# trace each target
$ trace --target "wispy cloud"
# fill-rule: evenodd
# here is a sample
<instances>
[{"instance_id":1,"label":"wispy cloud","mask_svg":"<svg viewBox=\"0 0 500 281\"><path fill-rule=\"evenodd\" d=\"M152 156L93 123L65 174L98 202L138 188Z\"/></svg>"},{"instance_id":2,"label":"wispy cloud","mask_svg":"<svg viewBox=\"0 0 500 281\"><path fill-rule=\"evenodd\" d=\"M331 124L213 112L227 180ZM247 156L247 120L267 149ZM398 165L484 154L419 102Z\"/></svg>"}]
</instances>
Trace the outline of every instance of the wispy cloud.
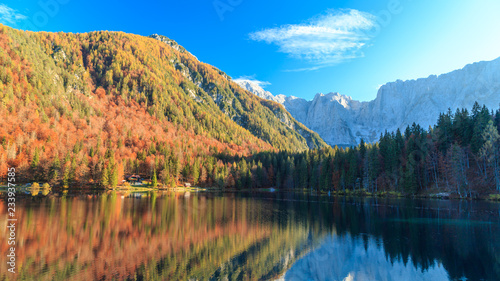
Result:
<instances>
[{"instance_id":1,"label":"wispy cloud","mask_svg":"<svg viewBox=\"0 0 500 281\"><path fill-rule=\"evenodd\" d=\"M238 83L240 81L247 81L255 84L262 88L267 87L265 86L271 85L271 83L266 81L261 81L254 78L256 77L252 76L242 76L240 77L232 80Z\"/></svg>"},{"instance_id":2,"label":"wispy cloud","mask_svg":"<svg viewBox=\"0 0 500 281\"><path fill-rule=\"evenodd\" d=\"M27 18L26 17L26 16L19 13L15 10L11 8L4 4L0 4L0 23L5 24L9 24L14 25L19 21Z\"/></svg>"},{"instance_id":3,"label":"wispy cloud","mask_svg":"<svg viewBox=\"0 0 500 281\"><path fill-rule=\"evenodd\" d=\"M293 57L309 62L312 66L298 70L312 70L331 65L350 59L363 56L361 50L371 38L367 31L375 27L375 23L376 17L369 13L363 12L356 10L351 9L347 10L330 10L326 14L313 18L302 24L290 24L274 28L270 28L254 32L249 34L251 40L260 41L279 46L279 51L288 54Z\"/></svg>"}]
</instances>

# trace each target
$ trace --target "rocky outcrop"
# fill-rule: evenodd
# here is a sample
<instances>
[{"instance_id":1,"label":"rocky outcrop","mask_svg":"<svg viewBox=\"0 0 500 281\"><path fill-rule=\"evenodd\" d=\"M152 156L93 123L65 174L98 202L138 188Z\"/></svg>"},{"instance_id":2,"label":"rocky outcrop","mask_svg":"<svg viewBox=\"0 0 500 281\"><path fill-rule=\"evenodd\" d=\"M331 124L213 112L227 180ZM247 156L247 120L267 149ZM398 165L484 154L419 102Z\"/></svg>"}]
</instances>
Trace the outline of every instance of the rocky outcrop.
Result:
<instances>
[{"instance_id":1,"label":"rocky outcrop","mask_svg":"<svg viewBox=\"0 0 500 281\"><path fill-rule=\"evenodd\" d=\"M354 100L350 97L336 93L318 94L310 101L295 97L281 95L275 96L261 88L257 82L239 79L237 82L244 88L263 98L272 100L282 104L289 111L293 117L310 129L318 133L328 144L344 146L357 145L362 138L367 142L376 142L382 133L399 129L403 130L414 122L425 128L435 124L440 113L447 112L449 107L454 111L458 108L471 108L475 101L492 109L497 109L500 103L500 58L492 61L474 63L466 66L462 69L438 76L434 75L421 79L405 81L400 80L383 85L379 90L375 99L369 102L361 102Z\"/></svg>"}]
</instances>

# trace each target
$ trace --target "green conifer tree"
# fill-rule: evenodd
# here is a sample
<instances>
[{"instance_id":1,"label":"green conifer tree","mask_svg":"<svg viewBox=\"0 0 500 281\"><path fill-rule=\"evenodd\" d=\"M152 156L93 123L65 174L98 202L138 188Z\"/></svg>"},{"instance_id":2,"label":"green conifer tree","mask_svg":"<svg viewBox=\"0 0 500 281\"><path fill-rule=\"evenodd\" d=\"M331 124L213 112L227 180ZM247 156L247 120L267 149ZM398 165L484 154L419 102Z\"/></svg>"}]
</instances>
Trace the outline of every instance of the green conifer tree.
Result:
<instances>
[{"instance_id":1,"label":"green conifer tree","mask_svg":"<svg viewBox=\"0 0 500 281\"><path fill-rule=\"evenodd\" d=\"M60 163L58 155L56 155L52 164L50 168L49 175L49 181L56 183L59 179Z\"/></svg>"},{"instance_id":2,"label":"green conifer tree","mask_svg":"<svg viewBox=\"0 0 500 281\"><path fill-rule=\"evenodd\" d=\"M153 172L153 174L151 184L154 189L157 185L158 184L157 180L156 169Z\"/></svg>"},{"instance_id":3,"label":"green conifer tree","mask_svg":"<svg viewBox=\"0 0 500 281\"><path fill-rule=\"evenodd\" d=\"M499 145L500 147L500 137L499 133L497 129L494 125L493 121L490 120L487 125L482 135L484 143L480 150L480 154L490 165L493 171L493 177L495 181L495 186L498 191L500 191L500 156Z\"/></svg>"},{"instance_id":4,"label":"green conifer tree","mask_svg":"<svg viewBox=\"0 0 500 281\"><path fill-rule=\"evenodd\" d=\"M102 171L101 176L101 180L100 182L101 186L106 187L108 187L110 185L109 176L109 172L107 167L105 167Z\"/></svg>"},{"instance_id":5,"label":"green conifer tree","mask_svg":"<svg viewBox=\"0 0 500 281\"><path fill-rule=\"evenodd\" d=\"M118 183L118 169L116 165L113 166L113 167L108 170L111 172L108 178L109 178L109 183L112 188L113 188L117 187Z\"/></svg>"}]
</instances>

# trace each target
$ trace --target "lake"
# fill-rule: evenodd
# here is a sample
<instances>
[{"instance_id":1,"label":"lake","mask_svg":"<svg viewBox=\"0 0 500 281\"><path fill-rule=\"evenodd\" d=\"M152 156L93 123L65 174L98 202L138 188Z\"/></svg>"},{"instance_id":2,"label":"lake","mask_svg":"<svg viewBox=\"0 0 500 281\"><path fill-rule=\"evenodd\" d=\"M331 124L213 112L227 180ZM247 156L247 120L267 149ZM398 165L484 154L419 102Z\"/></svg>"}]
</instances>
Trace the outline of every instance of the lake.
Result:
<instances>
[{"instance_id":1,"label":"lake","mask_svg":"<svg viewBox=\"0 0 500 281\"><path fill-rule=\"evenodd\" d=\"M0 280L340 280L500 280L500 203L481 201L423 200L333 197L302 193L267 192L245 193L223 193L211 192L189 193L84 193L71 192L18 198L16 213L18 219L16 232L17 246L16 251L17 275L9 273L5 262L0 263ZM0 221L6 226L7 210L5 199L0 199ZM7 252L7 231L0 233L2 254Z\"/></svg>"}]
</instances>

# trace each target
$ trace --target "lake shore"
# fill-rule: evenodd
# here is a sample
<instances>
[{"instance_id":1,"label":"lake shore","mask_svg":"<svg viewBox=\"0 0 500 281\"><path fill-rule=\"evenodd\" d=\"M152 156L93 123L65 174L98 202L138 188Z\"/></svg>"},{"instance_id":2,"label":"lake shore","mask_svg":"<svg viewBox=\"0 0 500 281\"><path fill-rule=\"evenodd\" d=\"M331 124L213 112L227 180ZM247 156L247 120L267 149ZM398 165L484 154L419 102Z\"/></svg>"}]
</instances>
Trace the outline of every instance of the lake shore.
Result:
<instances>
[{"instance_id":1,"label":"lake shore","mask_svg":"<svg viewBox=\"0 0 500 281\"><path fill-rule=\"evenodd\" d=\"M500 201L500 194L490 193L479 195L473 198L467 197L462 197L457 193L435 190L431 190L416 194L411 194L394 191L379 191L373 192L362 190L348 190L326 191L320 191L303 188L286 189L268 188L241 189L231 188L207 187L187 187L183 186L171 187L153 187L146 184L140 185L121 185L114 188L104 188L93 185L80 186L76 188L66 188L59 186L51 187L50 190L82 190L105 191L130 192L143 192L160 191L183 192L293 192L312 193L331 196L362 197L393 198L433 199L452 200L477 200ZM32 186L21 185L16 187L17 191L21 191L32 192ZM7 192L8 186L5 184L0 184L0 193Z\"/></svg>"}]
</instances>

